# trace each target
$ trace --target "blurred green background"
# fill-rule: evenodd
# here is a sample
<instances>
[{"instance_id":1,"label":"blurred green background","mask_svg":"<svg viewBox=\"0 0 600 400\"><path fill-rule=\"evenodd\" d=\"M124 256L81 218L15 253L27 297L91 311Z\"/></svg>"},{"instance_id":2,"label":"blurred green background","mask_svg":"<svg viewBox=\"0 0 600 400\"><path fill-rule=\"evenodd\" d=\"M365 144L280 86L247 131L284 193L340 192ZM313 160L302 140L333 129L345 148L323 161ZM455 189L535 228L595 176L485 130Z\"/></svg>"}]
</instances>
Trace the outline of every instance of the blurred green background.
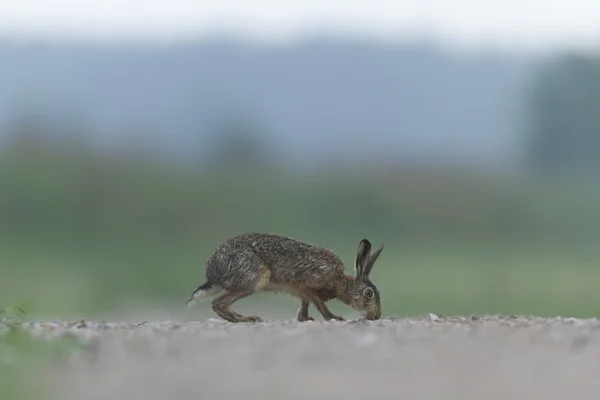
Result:
<instances>
[{"instance_id":1,"label":"blurred green background","mask_svg":"<svg viewBox=\"0 0 600 400\"><path fill-rule=\"evenodd\" d=\"M600 315L600 247L600 122L596 108L600 97L599 62L593 57L561 54L550 60L538 60L515 88L515 98L523 105L513 117L514 150L501 166L471 162L482 155L477 152L446 164L443 155L419 158L355 149L356 155L337 158L335 153L301 153L305 165L301 168L289 162L280 142L272 141L259 124L238 123L233 112L208 138L199 141L206 157L182 164L179 155L160 155L134 134L108 150L88 139L94 125L76 124L77 118L66 117L68 129L36 114L23 114L4 126L0 151L0 305L23 303L35 317L75 316L89 318L130 310L145 304L179 310L195 287L204 282L204 262L220 242L237 233L252 231L274 232L328 247L340 253L350 272L359 239L366 238L387 244L372 277L382 294L384 316L403 316L427 313L452 314L487 313L592 316ZM244 299L240 304L256 302L286 311L292 318L297 300L271 294ZM460 149L478 138L454 135L449 128L446 138ZM461 120L467 127L479 110L466 110ZM351 140L340 134L333 139L341 146ZM394 146L384 140L378 143L379 150ZM442 110L429 109L431 117Z\"/></svg>"},{"instance_id":2,"label":"blurred green background","mask_svg":"<svg viewBox=\"0 0 600 400\"><path fill-rule=\"evenodd\" d=\"M398 316L429 312L449 314L492 313L591 316L599 314L600 295L596 288L600 274L597 238L600 233L600 189L589 184L545 183L444 171L408 171L365 166L336 173L325 171L295 175L256 169L233 171L184 170L130 157L106 159L80 150L49 146L4 148L0 162L1 262L3 279L0 304L13 304L24 300L32 312L49 315L78 314L84 317L149 301L166 306L181 307L194 286L204 282L204 262L221 240L244 231L278 232L337 250L350 271L358 241L364 237L387 245L372 278L381 291L386 315ZM263 300L295 308L295 300L272 295Z\"/></svg>"}]
</instances>

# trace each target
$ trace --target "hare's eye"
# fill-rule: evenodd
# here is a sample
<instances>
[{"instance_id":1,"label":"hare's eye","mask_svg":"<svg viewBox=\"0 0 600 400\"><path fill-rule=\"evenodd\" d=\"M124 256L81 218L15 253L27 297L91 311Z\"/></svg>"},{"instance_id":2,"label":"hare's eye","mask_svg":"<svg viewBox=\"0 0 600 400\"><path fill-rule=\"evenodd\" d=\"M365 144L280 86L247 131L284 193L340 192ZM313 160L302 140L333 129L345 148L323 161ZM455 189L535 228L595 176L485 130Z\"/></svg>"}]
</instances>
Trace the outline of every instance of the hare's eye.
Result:
<instances>
[{"instance_id":1,"label":"hare's eye","mask_svg":"<svg viewBox=\"0 0 600 400\"><path fill-rule=\"evenodd\" d=\"M373 289L369 288L366 288L363 293L364 296L368 298L372 298L374 294L374 293Z\"/></svg>"}]
</instances>

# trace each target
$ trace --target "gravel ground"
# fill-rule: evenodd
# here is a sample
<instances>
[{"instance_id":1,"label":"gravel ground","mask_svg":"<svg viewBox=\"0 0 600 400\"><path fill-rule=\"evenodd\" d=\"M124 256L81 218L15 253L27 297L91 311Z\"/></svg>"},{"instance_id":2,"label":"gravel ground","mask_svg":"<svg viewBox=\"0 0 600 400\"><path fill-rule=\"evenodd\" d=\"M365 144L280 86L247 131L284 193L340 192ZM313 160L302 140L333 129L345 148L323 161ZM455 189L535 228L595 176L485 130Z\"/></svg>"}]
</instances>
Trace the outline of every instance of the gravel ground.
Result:
<instances>
[{"instance_id":1,"label":"gravel ground","mask_svg":"<svg viewBox=\"0 0 600 400\"><path fill-rule=\"evenodd\" d=\"M600 320L593 319L478 316L463 318L443 318L432 314L422 318L384 319L379 321L317 322L298 323L290 320L271 321L255 324L231 324L214 318L198 322L184 321L134 323L77 321L67 322L29 323L28 328L36 334L51 337L70 332L89 345L87 350L77 353L48 373L49 390L61 399L117 400L214 399L321 399L509 399L541 399L596 398L600 392Z\"/></svg>"}]
</instances>

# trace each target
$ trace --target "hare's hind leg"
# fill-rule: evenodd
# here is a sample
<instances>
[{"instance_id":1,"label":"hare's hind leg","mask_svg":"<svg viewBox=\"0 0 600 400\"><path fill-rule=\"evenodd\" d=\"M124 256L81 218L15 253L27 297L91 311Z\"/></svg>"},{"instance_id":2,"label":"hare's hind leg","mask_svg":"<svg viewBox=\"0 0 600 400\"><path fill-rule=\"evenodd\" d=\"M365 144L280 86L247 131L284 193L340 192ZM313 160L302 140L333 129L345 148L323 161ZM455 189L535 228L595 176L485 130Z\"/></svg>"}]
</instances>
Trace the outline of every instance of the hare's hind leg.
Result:
<instances>
[{"instance_id":1,"label":"hare's hind leg","mask_svg":"<svg viewBox=\"0 0 600 400\"><path fill-rule=\"evenodd\" d=\"M228 292L216 298L212 302L212 308L220 317L230 322L236 323L237 322L261 322L262 320L257 316L243 316L231 310L231 306L234 302L250 295L255 292L251 291L252 292Z\"/></svg>"},{"instance_id":2,"label":"hare's hind leg","mask_svg":"<svg viewBox=\"0 0 600 400\"><path fill-rule=\"evenodd\" d=\"M219 316L228 321L233 322L261 322L262 320L257 316L243 316L231 310L233 303L256 292L263 290L270 280L270 270L256 259L250 261L249 269L244 270L243 277L232 276L232 280L226 284L227 293L215 298L212 302L212 308Z\"/></svg>"}]
</instances>

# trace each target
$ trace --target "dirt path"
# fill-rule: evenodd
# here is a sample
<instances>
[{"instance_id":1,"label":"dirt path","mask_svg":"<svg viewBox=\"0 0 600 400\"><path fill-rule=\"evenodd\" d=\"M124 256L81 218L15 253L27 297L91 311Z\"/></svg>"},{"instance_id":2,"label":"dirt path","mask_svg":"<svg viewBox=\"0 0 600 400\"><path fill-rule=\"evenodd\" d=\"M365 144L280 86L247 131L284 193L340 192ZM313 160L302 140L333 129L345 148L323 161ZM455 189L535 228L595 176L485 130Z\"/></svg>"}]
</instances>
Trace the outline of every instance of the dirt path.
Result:
<instances>
[{"instance_id":1,"label":"dirt path","mask_svg":"<svg viewBox=\"0 0 600 400\"><path fill-rule=\"evenodd\" d=\"M596 398L600 393L600 320L483 317L479 318L437 318L433 316L420 319L392 319L373 322L312 322L300 324L292 321L267 322L260 324L230 324L220 320L209 319L201 322L151 322L140 324L112 323L35 323L28 326L33 332L49 336L72 332L91 346L89 351L79 353L51 374L52 390L64 399L114 400L217 399L437 399L543 399Z\"/></svg>"}]
</instances>

